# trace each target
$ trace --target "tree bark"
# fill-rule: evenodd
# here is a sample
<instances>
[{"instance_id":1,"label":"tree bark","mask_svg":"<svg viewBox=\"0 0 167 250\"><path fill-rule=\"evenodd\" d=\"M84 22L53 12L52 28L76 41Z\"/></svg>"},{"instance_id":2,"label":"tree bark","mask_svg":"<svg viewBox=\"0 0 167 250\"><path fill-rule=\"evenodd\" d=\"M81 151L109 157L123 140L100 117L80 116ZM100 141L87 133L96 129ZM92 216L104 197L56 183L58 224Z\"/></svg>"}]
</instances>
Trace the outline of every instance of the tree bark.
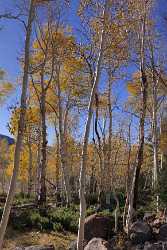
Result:
<instances>
[{"instance_id":1,"label":"tree bark","mask_svg":"<svg viewBox=\"0 0 167 250\"><path fill-rule=\"evenodd\" d=\"M101 72L101 67L103 56L105 41L105 29L106 19L108 8L109 1L107 0L105 2L105 8L103 16L104 18L103 28L101 36L100 47L95 74L94 80L91 92L88 108L88 114L86 123L85 128L84 137L83 141L82 156L80 172L80 188L79 192L80 198L80 212L79 225L77 243L77 250L83 250L84 244L83 246L84 236L84 230L85 214L86 210L85 189L85 179L87 160L87 152L88 142L93 111L93 104L95 97L95 95L99 81Z\"/></svg>"},{"instance_id":2,"label":"tree bark","mask_svg":"<svg viewBox=\"0 0 167 250\"><path fill-rule=\"evenodd\" d=\"M147 94L148 85L146 73L145 62L145 43L146 23L146 2L145 2L143 19L142 22L141 44L140 61L141 84L141 108L140 112L139 131L139 144L137 156L136 166L135 170L134 191L133 208L136 210L137 203L138 197L138 190L140 173L141 167L143 163L144 143L145 137L145 130L144 132L145 125L145 121L147 105L147 98L148 92Z\"/></svg>"},{"instance_id":3,"label":"tree bark","mask_svg":"<svg viewBox=\"0 0 167 250\"><path fill-rule=\"evenodd\" d=\"M36 169L36 189L35 187L36 195L36 201L38 201L38 196L40 188L40 167L41 151L41 128L39 128L39 135L38 142L37 146L38 146L37 152L37 156Z\"/></svg>"},{"instance_id":4,"label":"tree bark","mask_svg":"<svg viewBox=\"0 0 167 250\"><path fill-rule=\"evenodd\" d=\"M155 69L154 54L153 47L151 44L151 58L152 76L152 98L153 102L152 113L152 135L153 153L153 179L152 186L153 184L153 189L156 190L158 182L158 146L157 129L157 105L158 103L157 94L158 80L155 73Z\"/></svg>"},{"instance_id":5,"label":"tree bark","mask_svg":"<svg viewBox=\"0 0 167 250\"><path fill-rule=\"evenodd\" d=\"M20 156L22 145L22 143L24 132L25 121L26 107L27 91L28 87L29 64L30 50L30 45L32 26L34 14L34 0L31 0L30 5L28 20L28 22L26 32L25 48L24 63L24 71L23 76L22 91L21 98L20 111L20 115L18 125L18 131L15 149L14 162L13 174L11 179L10 186L8 192L7 199L5 204L3 213L0 225L0 249L2 249L3 240L5 234L11 208L14 197L16 185L20 163Z\"/></svg>"},{"instance_id":6,"label":"tree bark","mask_svg":"<svg viewBox=\"0 0 167 250\"><path fill-rule=\"evenodd\" d=\"M31 197L32 193L33 178L32 172L33 168L33 161L32 148L31 143L30 141L28 145L29 155L29 161L28 176L28 197Z\"/></svg>"},{"instance_id":7,"label":"tree bark","mask_svg":"<svg viewBox=\"0 0 167 250\"><path fill-rule=\"evenodd\" d=\"M134 171L131 188L128 199L129 199L128 203L128 212L126 220L126 225L127 233L129 233L129 229L133 219L137 206L138 196L138 192L140 173L143 162L144 147L145 135L145 121L147 105L148 85L146 73L145 58L145 49L146 51L145 45L146 25L147 9L146 11L147 1L144 0L143 5L143 13L141 17L141 30L140 51L140 65L141 85L141 107L140 111L139 128L139 142L135 165L134 167Z\"/></svg>"},{"instance_id":8,"label":"tree bark","mask_svg":"<svg viewBox=\"0 0 167 250\"><path fill-rule=\"evenodd\" d=\"M130 166L131 150L131 125L132 121L130 121L128 128L128 153L127 166L127 170L126 185L126 199L124 208L123 219L123 226L125 229L126 225L126 219L129 201L130 191Z\"/></svg>"},{"instance_id":9,"label":"tree bark","mask_svg":"<svg viewBox=\"0 0 167 250\"><path fill-rule=\"evenodd\" d=\"M46 162L47 156L46 158L47 145L47 141L46 122L46 93L44 85L44 76L43 71L42 69L41 76L41 97L40 106L41 116L42 140L41 154L40 169L40 178L39 180L40 186L38 198L38 202L39 206L43 206L42 207L46 205L46 180L45 182L46 176Z\"/></svg>"},{"instance_id":10,"label":"tree bark","mask_svg":"<svg viewBox=\"0 0 167 250\"><path fill-rule=\"evenodd\" d=\"M56 142L56 153L55 151L57 160L56 165L56 189L58 193L59 187L59 183L60 167L60 147L59 142L60 144L59 134L56 127L56 120L55 122L55 126Z\"/></svg>"},{"instance_id":11,"label":"tree bark","mask_svg":"<svg viewBox=\"0 0 167 250\"><path fill-rule=\"evenodd\" d=\"M62 104L61 89L59 80L59 78L57 82L58 92L58 105L59 113L58 117L59 121L59 137L60 141L59 145L60 151L61 162L61 166L63 177L64 184L66 195L66 202L67 206L69 206L71 202L71 192L69 178L70 178L69 174L69 170L67 164L67 160L66 145L66 134L63 128L63 116ZM64 125L65 128L67 126L65 125Z\"/></svg>"}]
</instances>

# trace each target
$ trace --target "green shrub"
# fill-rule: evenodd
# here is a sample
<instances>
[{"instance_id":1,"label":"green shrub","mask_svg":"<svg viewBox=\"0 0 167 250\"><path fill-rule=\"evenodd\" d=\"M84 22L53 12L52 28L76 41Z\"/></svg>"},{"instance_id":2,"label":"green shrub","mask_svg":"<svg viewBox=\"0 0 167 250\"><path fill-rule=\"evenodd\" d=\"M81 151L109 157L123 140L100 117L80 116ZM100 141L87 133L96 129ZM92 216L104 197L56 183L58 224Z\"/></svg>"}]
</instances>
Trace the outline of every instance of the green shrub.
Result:
<instances>
[{"instance_id":1,"label":"green shrub","mask_svg":"<svg viewBox=\"0 0 167 250\"><path fill-rule=\"evenodd\" d=\"M108 210L110 209L106 209L102 211L97 214L104 216L113 217L112 213Z\"/></svg>"},{"instance_id":2,"label":"green shrub","mask_svg":"<svg viewBox=\"0 0 167 250\"><path fill-rule=\"evenodd\" d=\"M141 220L144 216L146 208L141 206L137 211L137 216L138 220L140 218Z\"/></svg>"},{"instance_id":3,"label":"green shrub","mask_svg":"<svg viewBox=\"0 0 167 250\"><path fill-rule=\"evenodd\" d=\"M23 205L29 203L34 203L34 197L27 197L27 195L23 194L25 195L21 194L17 194L14 199L14 205Z\"/></svg>"},{"instance_id":4,"label":"green shrub","mask_svg":"<svg viewBox=\"0 0 167 250\"><path fill-rule=\"evenodd\" d=\"M26 227L31 227L31 224L30 215L29 211L23 211L25 212L21 212L17 214L15 213L11 214L9 220L10 224L12 225L14 229L21 230L22 230Z\"/></svg>"},{"instance_id":5,"label":"green shrub","mask_svg":"<svg viewBox=\"0 0 167 250\"><path fill-rule=\"evenodd\" d=\"M40 227L41 216L40 215L38 212L35 212L31 214L30 217L32 227Z\"/></svg>"},{"instance_id":6,"label":"green shrub","mask_svg":"<svg viewBox=\"0 0 167 250\"><path fill-rule=\"evenodd\" d=\"M79 219L78 218L73 220L72 220L69 225L69 231L75 233L79 232L78 231L78 225Z\"/></svg>"},{"instance_id":7,"label":"green shrub","mask_svg":"<svg viewBox=\"0 0 167 250\"><path fill-rule=\"evenodd\" d=\"M96 208L93 206L91 206L87 208L86 212L86 216L89 216L95 213L96 213Z\"/></svg>"},{"instance_id":8,"label":"green shrub","mask_svg":"<svg viewBox=\"0 0 167 250\"><path fill-rule=\"evenodd\" d=\"M10 223L13 228L22 231L26 228L32 228L37 229L41 231L51 230L58 231L67 231L71 232L76 233L78 229L78 221L79 215L78 211L75 210L75 211L70 208L58 208L53 210L47 211L45 211L45 214L40 211L36 209L29 210L23 211L17 211L11 214L10 219ZM3 210L0 210L1 214Z\"/></svg>"},{"instance_id":9,"label":"green shrub","mask_svg":"<svg viewBox=\"0 0 167 250\"><path fill-rule=\"evenodd\" d=\"M38 212L35 212L31 214L30 217L30 221L32 222L30 222L32 227L38 229L42 231L45 230L52 230L53 228L52 224L50 222L49 218L41 216Z\"/></svg>"},{"instance_id":10,"label":"green shrub","mask_svg":"<svg viewBox=\"0 0 167 250\"><path fill-rule=\"evenodd\" d=\"M72 211L71 209L67 208L59 208L49 213L49 216L48 214L51 223L60 223L62 226L64 230L72 232L77 232L78 226L78 220L79 216L78 212Z\"/></svg>"},{"instance_id":11,"label":"green shrub","mask_svg":"<svg viewBox=\"0 0 167 250\"><path fill-rule=\"evenodd\" d=\"M119 202L120 208L124 208L125 204L125 199L126 201L125 194L124 192L119 192L118 195Z\"/></svg>"},{"instance_id":12,"label":"green shrub","mask_svg":"<svg viewBox=\"0 0 167 250\"><path fill-rule=\"evenodd\" d=\"M52 226L53 226L53 230L58 232L62 232L63 230L63 225L62 227L61 223L53 223Z\"/></svg>"},{"instance_id":13,"label":"green shrub","mask_svg":"<svg viewBox=\"0 0 167 250\"><path fill-rule=\"evenodd\" d=\"M49 218L45 217L41 217L40 220L39 225L40 223L40 229L41 231L48 230L52 230L53 229L53 225L50 223Z\"/></svg>"}]
</instances>

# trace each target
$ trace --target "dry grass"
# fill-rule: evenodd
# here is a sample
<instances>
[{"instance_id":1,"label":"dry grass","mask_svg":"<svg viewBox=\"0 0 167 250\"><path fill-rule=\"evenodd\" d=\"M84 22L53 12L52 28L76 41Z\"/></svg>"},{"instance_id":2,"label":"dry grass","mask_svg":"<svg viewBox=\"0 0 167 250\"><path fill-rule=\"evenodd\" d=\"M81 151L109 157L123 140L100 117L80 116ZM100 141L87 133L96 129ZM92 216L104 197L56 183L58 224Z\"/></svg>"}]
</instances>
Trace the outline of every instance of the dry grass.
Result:
<instances>
[{"instance_id":1,"label":"dry grass","mask_svg":"<svg viewBox=\"0 0 167 250\"><path fill-rule=\"evenodd\" d=\"M22 246L41 245L52 244L55 246L56 250L67 250L70 242L76 238L76 236L71 234L65 233L65 234L53 232L49 233L42 233L37 231L21 233L13 230L9 229L4 244L3 250L15 250L15 247Z\"/></svg>"}]
</instances>

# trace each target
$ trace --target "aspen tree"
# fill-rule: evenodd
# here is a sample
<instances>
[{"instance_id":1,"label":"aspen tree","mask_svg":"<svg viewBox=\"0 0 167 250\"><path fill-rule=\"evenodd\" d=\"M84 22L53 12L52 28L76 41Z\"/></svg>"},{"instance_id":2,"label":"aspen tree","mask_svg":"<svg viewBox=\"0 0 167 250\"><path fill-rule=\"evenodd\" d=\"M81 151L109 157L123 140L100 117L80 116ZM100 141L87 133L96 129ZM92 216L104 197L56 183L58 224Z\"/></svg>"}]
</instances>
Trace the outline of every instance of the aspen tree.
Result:
<instances>
[{"instance_id":1,"label":"aspen tree","mask_svg":"<svg viewBox=\"0 0 167 250\"><path fill-rule=\"evenodd\" d=\"M80 188L79 192L80 198L80 211L79 226L78 233L77 246L77 250L83 250L84 244L84 230L85 214L86 210L85 191L85 179L87 160L87 152L89 135L91 123L93 112L93 105L98 84L99 84L102 63L105 44L105 31L106 27L105 27L107 19L107 16L109 8L109 0L106 0L105 3L103 17L103 24L100 41L98 59L97 57L97 62L94 79L88 106L88 113L86 122L85 127L83 142L82 155L81 165L80 172Z\"/></svg>"},{"instance_id":2,"label":"aspen tree","mask_svg":"<svg viewBox=\"0 0 167 250\"><path fill-rule=\"evenodd\" d=\"M29 67L30 47L31 34L34 15L34 11L35 5L34 0L31 0L29 9L28 20L26 28L26 37L25 41L24 58L24 67L23 78L22 87L21 102L20 107L21 111L20 112L20 116L18 124L18 131L16 143L15 150L14 164L13 173L10 184L6 201L4 208L2 217L0 225L0 249L2 249L2 246L4 237L6 230L13 200L14 198L15 191L17 178L19 169L20 161L20 155L22 144L23 137L24 133L24 128L26 109L26 105L27 93L28 85Z\"/></svg>"}]
</instances>

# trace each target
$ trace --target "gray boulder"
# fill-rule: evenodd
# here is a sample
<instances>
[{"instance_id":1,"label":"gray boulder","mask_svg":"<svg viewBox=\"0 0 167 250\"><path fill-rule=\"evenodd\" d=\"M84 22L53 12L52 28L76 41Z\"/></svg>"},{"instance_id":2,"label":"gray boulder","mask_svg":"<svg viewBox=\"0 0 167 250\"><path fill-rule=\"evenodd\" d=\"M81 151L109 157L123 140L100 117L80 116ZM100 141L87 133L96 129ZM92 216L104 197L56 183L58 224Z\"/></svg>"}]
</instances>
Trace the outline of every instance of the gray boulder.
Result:
<instances>
[{"instance_id":1,"label":"gray boulder","mask_svg":"<svg viewBox=\"0 0 167 250\"><path fill-rule=\"evenodd\" d=\"M144 246L143 244L135 245L130 245L129 243L129 246L124 249L129 250L167 250L167 242L159 242L153 243L149 242L145 242Z\"/></svg>"},{"instance_id":2,"label":"gray boulder","mask_svg":"<svg viewBox=\"0 0 167 250\"><path fill-rule=\"evenodd\" d=\"M71 242L69 247L68 250L77 250L77 241L76 240Z\"/></svg>"},{"instance_id":3,"label":"gray boulder","mask_svg":"<svg viewBox=\"0 0 167 250\"><path fill-rule=\"evenodd\" d=\"M85 250L113 250L113 249L108 242L103 239L99 238L93 238L86 246L84 249Z\"/></svg>"},{"instance_id":4,"label":"gray boulder","mask_svg":"<svg viewBox=\"0 0 167 250\"><path fill-rule=\"evenodd\" d=\"M22 247L16 247L16 249L14 250L55 250L55 247L52 245L47 245L45 246L36 246Z\"/></svg>"},{"instance_id":5,"label":"gray boulder","mask_svg":"<svg viewBox=\"0 0 167 250\"><path fill-rule=\"evenodd\" d=\"M144 246L144 250L167 250L167 243L163 242L157 242L152 244L150 243L146 243Z\"/></svg>"},{"instance_id":6,"label":"gray boulder","mask_svg":"<svg viewBox=\"0 0 167 250\"><path fill-rule=\"evenodd\" d=\"M152 238L152 230L150 226L146 223L141 221L137 221L133 223L130 229L130 240L131 240L133 244L142 244L146 242L146 241L150 241Z\"/></svg>"},{"instance_id":7,"label":"gray boulder","mask_svg":"<svg viewBox=\"0 0 167 250\"><path fill-rule=\"evenodd\" d=\"M162 241L167 241L167 224L164 224L160 226L159 231L158 239Z\"/></svg>"},{"instance_id":8,"label":"gray boulder","mask_svg":"<svg viewBox=\"0 0 167 250\"><path fill-rule=\"evenodd\" d=\"M113 235L113 231L114 221L109 217L96 214L94 214L86 218L85 223L84 229L85 233L84 234L86 243L87 241L88 243L91 239L96 238L101 238L106 240L111 239Z\"/></svg>"}]
</instances>

